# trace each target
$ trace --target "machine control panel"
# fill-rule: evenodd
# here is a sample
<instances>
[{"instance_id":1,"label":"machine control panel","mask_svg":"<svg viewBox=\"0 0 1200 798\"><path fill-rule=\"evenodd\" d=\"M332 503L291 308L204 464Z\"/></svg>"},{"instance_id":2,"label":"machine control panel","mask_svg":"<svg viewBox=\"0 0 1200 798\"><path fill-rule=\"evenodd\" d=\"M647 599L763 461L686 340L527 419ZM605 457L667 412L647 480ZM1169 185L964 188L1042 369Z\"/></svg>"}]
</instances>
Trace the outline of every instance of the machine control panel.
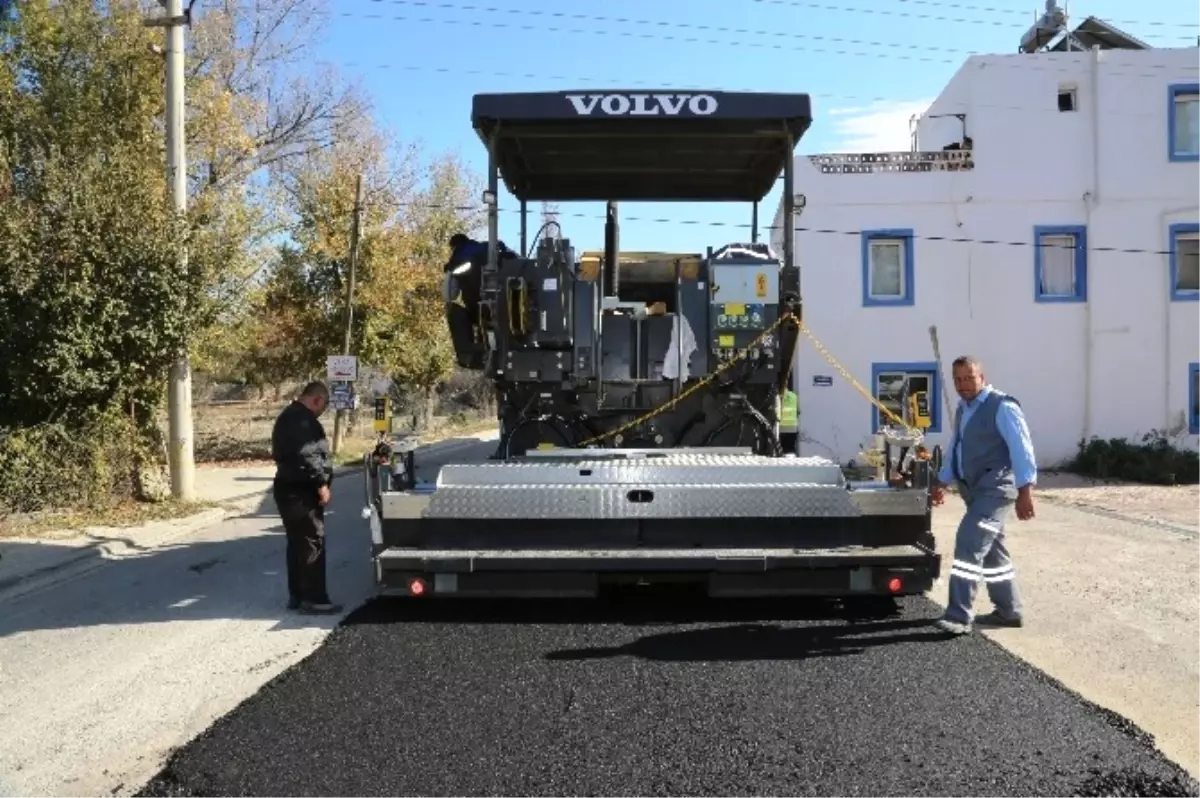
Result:
<instances>
[{"instance_id":1,"label":"machine control panel","mask_svg":"<svg viewBox=\"0 0 1200 798\"><path fill-rule=\"evenodd\" d=\"M710 368L718 368L742 355L751 363L757 364L757 369L745 377L749 382L771 381L775 379L774 349L776 344L774 335L761 336L774 323L779 311L779 266L777 261L735 257L715 260L711 263L712 284L709 295L709 336Z\"/></svg>"},{"instance_id":2,"label":"machine control panel","mask_svg":"<svg viewBox=\"0 0 1200 798\"><path fill-rule=\"evenodd\" d=\"M760 304L730 303L728 304L713 304L713 312L716 317L715 326L717 331L747 330L760 331L766 327L765 305Z\"/></svg>"},{"instance_id":3,"label":"machine control panel","mask_svg":"<svg viewBox=\"0 0 1200 798\"><path fill-rule=\"evenodd\" d=\"M778 262L771 260L735 257L715 260L711 263L711 283L709 302L709 348L720 361L748 348L762 332L772 324L778 311Z\"/></svg>"}]
</instances>

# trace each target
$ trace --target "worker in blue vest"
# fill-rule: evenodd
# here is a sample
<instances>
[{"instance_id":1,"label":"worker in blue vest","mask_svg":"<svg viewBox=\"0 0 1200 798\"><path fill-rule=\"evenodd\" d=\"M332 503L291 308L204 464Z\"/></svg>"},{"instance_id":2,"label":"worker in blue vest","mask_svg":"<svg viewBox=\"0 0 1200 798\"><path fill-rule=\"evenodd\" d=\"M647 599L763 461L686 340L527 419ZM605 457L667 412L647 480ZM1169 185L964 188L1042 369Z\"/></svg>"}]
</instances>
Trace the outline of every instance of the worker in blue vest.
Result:
<instances>
[{"instance_id":1,"label":"worker in blue vest","mask_svg":"<svg viewBox=\"0 0 1200 798\"><path fill-rule=\"evenodd\" d=\"M967 510L958 528L950 573L949 600L938 627L955 635L972 631L972 605L979 583L983 582L996 611L973 619L976 625L1014 627L1023 626L1022 605L1016 584L1013 562L1004 541L1005 522L1014 508L1019 520L1030 520L1035 514L1032 492L1037 476L1035 456L1025 418L1018 401L987 384L980 360L965 355L952 362L953 378L960 400L956 412L950 450L931 492L934 505L943 504L945 487L956 485Z\"/></svg>"}]
</instances>

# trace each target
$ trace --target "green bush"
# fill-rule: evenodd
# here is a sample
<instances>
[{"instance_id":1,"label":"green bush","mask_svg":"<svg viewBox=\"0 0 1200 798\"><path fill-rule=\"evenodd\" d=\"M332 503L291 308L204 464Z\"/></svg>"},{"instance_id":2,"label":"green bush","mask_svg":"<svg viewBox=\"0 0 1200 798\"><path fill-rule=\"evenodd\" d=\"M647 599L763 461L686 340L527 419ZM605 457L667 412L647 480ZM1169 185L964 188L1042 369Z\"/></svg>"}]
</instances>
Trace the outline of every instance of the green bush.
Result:
<instances>
[{"instance_id":1,"label":"green bush","mask_svg":"<svg viewBox=\"0 0 1200 798\"><path fill-rule=\"evenodd\" d=\"M145 447L134 432L131 420L114 413L93 413L70 423L48 423L32 427L0 430L0 517L13 513L30 513L51 510L104 509L121 501L140 497L138 469L145 460Z\"/></svg>"},{"instance_id":2,"label":"green bush","mask_svg":"<svg viewBox=\"0 0 1200 798\"><path fill-rule=\"evenodd\" d=\"M1079 452L1066 468L1071 472L1098 479L1115 479L1149 484L1174 485L1200 483L1200 456L1197 452L1179 449L1160 431L1154 430L1142 437L1142 444L1135 444L1124 438L1104 440L1094 437L1089 441L1079 441Z\"/></svg>"}]
</instances>

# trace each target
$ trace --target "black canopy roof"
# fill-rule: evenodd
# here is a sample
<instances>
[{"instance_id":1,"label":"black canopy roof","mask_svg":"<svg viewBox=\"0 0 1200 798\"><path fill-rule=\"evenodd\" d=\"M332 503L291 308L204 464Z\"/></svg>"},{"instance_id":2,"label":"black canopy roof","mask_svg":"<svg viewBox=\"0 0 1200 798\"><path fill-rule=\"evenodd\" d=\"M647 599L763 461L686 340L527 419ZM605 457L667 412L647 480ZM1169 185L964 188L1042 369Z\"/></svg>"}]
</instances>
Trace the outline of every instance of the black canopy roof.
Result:
<instances>
[{"instance_id":1,"label":"black canopy roof","mask_svg":"<svg viewBox=\"0 0 1200 798\"><path fill-rule=\"evenodd\" d=\"M485 145L494 136L497 169L508 190L520 200L756 201L767 195L792 154L793 147L812 123L809 95L683 91L598 90L542 93L486 94L474 96L472 124Z\"/></svg>"}]
</instances>

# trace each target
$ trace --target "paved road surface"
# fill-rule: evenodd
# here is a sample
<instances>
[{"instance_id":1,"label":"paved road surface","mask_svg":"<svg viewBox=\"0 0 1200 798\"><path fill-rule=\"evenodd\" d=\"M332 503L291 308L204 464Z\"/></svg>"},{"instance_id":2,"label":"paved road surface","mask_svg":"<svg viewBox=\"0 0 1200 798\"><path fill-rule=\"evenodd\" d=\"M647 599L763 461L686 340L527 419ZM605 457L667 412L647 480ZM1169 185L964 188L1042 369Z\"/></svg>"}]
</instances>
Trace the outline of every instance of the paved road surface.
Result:
<instances>
[{"instance_id":1,"label":"paved road surface","mask_svg":"<svg viewBox=\"0 0 1200 798\"><path fill-rule=\"evenodd\" d=\"M64 586L7 603L0 613L0 719L21 733L0 735L0 790L15 794L129 794L151 779L176 743L192 738L144 790L145 794L983 794L1199 794L1122 721L1077 699L985 638L944 640L926 626L938 611L928 601L908 601L895 616L858 615L811 602L714 603L684 594L624 594L600 603L368 604L326 638L334 622L302 619L283 613L282 538L272 507L265 505L168 550L119 562ZM370 589L358 503L349 500L329 516L331 582L342 600L359 602ZM442 449L442 459L473 459L492 446Z\"/></svg>"},{"instance_id":2,"label":"paved road surface","mask_svg":"<svg viewBox=\"0 0 1200 798\"><path fill-rule=\"evenodd\" d=\"M908 601L898 618L857 618L804 603L751 602L739 608L679 598L669 607L652 612L650 601L628 595L602 606L575 603L405 606L383 601L359 611L315 653L180 752L145 795L247 795L338 794L385 795L680 795L924 795L1042 795L1107 794L1117 784L1125 795L1195 794L1168 765L1116 718L1091 708L983 637L945 641L925 625L937 613L926 601Z\"/></svg>"}]
</instances>

